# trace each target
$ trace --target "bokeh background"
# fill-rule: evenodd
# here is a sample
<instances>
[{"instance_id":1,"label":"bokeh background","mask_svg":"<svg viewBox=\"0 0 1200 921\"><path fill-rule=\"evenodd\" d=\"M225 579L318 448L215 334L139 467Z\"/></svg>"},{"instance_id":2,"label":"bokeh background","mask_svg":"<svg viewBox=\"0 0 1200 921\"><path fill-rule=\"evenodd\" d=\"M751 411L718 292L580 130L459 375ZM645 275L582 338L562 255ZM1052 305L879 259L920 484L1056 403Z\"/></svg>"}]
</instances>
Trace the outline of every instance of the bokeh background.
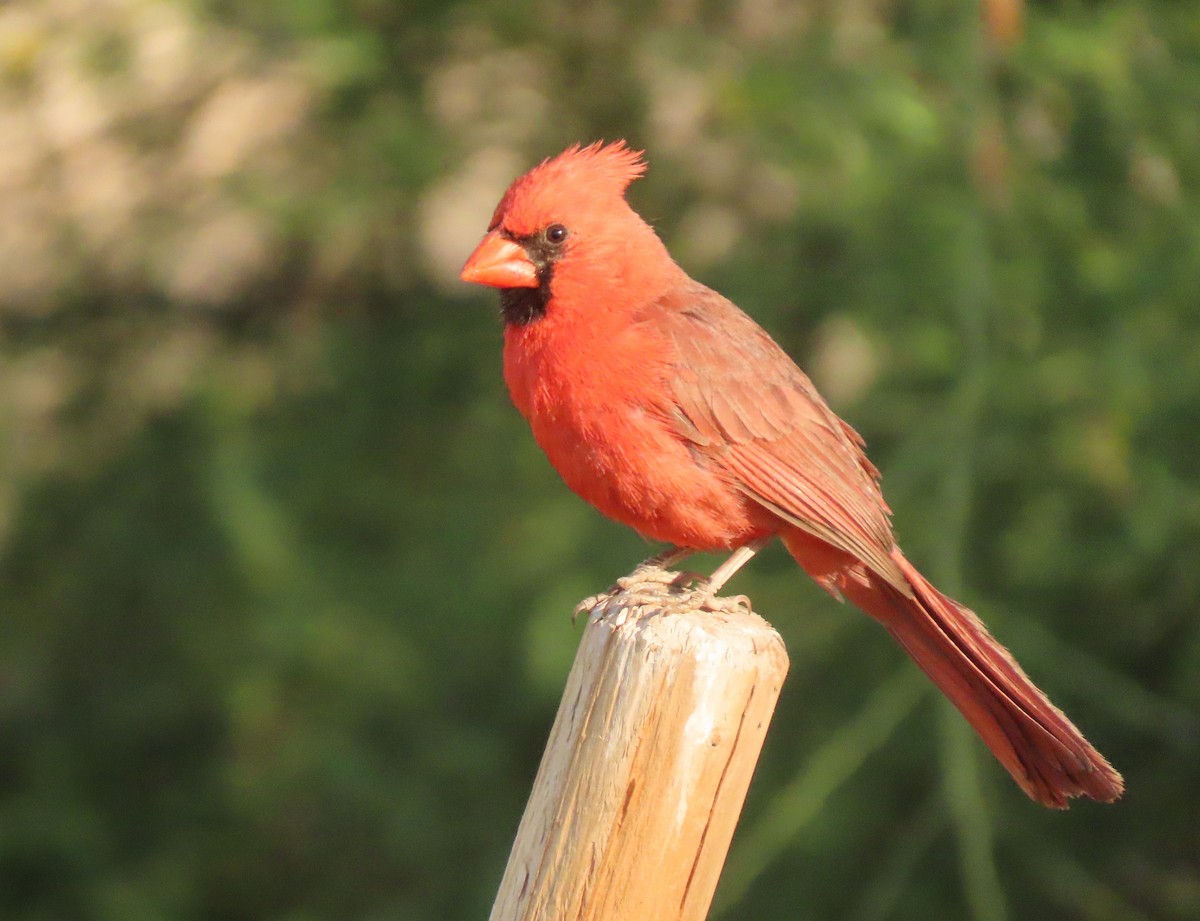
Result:
<instances>
[{"instance_id":1,"label":"bokeh background","mask_svg":"<svg viewBox=\"0 0 1200 921\"><path fill-rule=\"evenodd\" d=\"M18 919L469 919L486 917L578 637L569 610L653 549L567 493L503 393L496 299L455 277L514 175L573 141L623 137L649 150L650 174L630 194L688 270L749 309L811 372L834 406L869 439L910 558L980 613L1128 778L1124 802L1051 814L1026 800L875 623L823 595L775 547L734 582L784 634L794 664L718 897L717 919L1200 919L1200 14L1181 0L840 0L669 0L425 0L10 0L0 6L0 917Z\"/></svg>"}]
</instances>

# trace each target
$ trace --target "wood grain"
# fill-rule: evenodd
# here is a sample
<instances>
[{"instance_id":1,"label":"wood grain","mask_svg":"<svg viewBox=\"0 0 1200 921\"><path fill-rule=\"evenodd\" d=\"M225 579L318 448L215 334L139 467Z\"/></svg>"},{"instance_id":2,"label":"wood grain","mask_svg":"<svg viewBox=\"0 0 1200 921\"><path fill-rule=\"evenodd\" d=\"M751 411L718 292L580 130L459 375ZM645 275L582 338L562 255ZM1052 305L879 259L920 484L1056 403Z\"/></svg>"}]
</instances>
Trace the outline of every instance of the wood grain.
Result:
<instances>
[{"instance_id":1,"label":"wood grain","mask_svg":"<svg viewBox=\"0 0 1200 921\"><path fill-rule=\"evenodd\" d=\"M749 611L721 613L699 610L687 593L648 600L614 596L596 609L589 618L491 916L491 921L675 921L698 921L705 918L789 662L782 641L770 625Z\"/></svg>"}]
</instances>

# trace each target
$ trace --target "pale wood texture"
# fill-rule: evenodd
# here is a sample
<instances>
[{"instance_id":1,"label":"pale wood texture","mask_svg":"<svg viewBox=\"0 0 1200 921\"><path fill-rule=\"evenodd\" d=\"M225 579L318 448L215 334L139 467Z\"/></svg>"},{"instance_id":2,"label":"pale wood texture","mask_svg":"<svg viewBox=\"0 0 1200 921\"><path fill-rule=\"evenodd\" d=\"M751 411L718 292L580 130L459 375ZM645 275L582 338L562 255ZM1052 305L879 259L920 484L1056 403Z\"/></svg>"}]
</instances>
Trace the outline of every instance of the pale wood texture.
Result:
<instances>
[{"instance_id":1,"label":"pale wood texture","mask_svg":"<svg viewBox=\"0 0 1200 921\"><path fill-rule=\"evenodd\" d=\"M491 921L696 921L705 918L788 665L784 644L771 626L748 610L722 614L699 610L688 594L630 598L621 593L592 609L491 916Z\"/></svg>"}]
</instances>

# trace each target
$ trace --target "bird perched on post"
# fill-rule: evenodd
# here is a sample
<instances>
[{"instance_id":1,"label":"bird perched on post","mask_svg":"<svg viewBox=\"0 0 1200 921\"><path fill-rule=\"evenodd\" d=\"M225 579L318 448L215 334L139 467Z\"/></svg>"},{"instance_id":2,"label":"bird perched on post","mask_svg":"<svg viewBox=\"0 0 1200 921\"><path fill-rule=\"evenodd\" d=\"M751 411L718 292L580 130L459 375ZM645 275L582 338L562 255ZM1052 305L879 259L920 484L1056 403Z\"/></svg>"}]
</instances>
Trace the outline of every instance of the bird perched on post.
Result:
<instances>
[{"instance_id":1,"label":"bird perched on post","mask_svg":"<svg viewBox=\"0 0 1200 921\"><path fill-rule=\"evenodd\" d=\"M646 170L642 154L621 142L570 148L514 181L497 206L486 235L461 270L463 280L499 288L504 324L504 375L514 403L528 421L536 440L567 485L604 514L676 549L656 559L666 566L695 551L734 551L706 584L712 594L767 541L775 536L818 584L878 620L973 726L992 752L1032 800L1061 809L1076 795L1110 803L1123 793L1123 779L1039 689L971 611L939 592L904 556L895 541L877 470L864 454L862 438L830 409L804 373L761 327L729 300L689 277L673 260L657 235L626 203L625 189Z\"/></svg>"}]
</instances>

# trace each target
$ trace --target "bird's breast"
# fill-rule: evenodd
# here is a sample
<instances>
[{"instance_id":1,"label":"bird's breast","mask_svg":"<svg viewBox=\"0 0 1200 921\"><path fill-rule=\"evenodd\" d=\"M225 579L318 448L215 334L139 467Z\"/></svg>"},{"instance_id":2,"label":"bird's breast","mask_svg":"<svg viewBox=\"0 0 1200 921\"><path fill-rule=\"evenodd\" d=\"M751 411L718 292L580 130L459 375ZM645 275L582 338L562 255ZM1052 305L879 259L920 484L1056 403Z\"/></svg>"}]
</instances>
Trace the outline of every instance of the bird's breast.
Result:
<instances>
[{"instance_id":1,"label":"bird's breast","mask_svg":"<svg viewBox=\"0 0 1200 921\"><path fill-rule=\"evenodd\" d=\"M625 329L583 348L566 337L547 336L535 326L506 329L504 373L513 401L527 420L537 442L567 485L604 514L631 527L647 538L682 546L714 550L736 546L763 533L761 517L677 431L671 419L675 409L670 397L671 356L667 344L645 330Z\"/></svg>"}]
</instances>

